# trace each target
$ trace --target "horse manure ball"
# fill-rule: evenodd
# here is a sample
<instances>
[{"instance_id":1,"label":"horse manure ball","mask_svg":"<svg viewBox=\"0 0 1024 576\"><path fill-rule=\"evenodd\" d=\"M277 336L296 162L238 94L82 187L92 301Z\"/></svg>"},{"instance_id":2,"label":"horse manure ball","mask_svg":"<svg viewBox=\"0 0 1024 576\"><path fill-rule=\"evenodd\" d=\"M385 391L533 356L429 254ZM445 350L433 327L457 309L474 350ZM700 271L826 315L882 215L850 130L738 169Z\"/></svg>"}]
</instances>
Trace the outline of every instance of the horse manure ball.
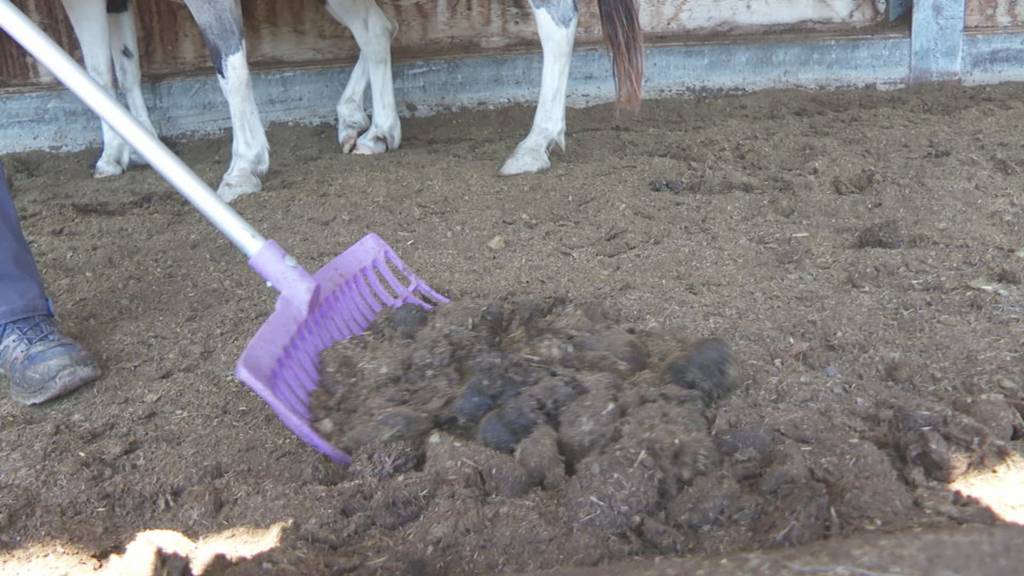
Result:
<instances>
[{"instance_id":1,"label":"horse manure ball","mask_svg":"<svg viewBox=\"0 0 1024 576\"><path fill-rule=\"evenodd\" d=\"M725 342L716 338L698 340L689 350L670 359L665 365L662 371L662 380L664 384L669 384L700 392L706 404L711 404L723 398L737 386L739 377L731 351Z\"/></svg>"}]
</instances>

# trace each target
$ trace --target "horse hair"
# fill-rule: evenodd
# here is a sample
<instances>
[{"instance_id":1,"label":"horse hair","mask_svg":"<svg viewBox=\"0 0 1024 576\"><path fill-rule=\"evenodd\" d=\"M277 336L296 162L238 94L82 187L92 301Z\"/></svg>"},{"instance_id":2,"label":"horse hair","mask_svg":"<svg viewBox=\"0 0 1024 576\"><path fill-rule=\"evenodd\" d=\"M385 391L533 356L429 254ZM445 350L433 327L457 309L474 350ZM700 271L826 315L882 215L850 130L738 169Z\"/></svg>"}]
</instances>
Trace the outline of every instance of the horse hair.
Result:
<instances>
[{"instance_id":1,"label":"horse hair","mask_svg":"<svg viewBox=\"0 0 1024 576\"><path fill-rule=\"evenodd\" d=\"M616 97L617 105L631 110L639 110L642 94L642 84L644 72L644 54L642 33L636 0L597 0L603 31L612 55L614 76L616 83Z\"/></svg>"}]
</instances>

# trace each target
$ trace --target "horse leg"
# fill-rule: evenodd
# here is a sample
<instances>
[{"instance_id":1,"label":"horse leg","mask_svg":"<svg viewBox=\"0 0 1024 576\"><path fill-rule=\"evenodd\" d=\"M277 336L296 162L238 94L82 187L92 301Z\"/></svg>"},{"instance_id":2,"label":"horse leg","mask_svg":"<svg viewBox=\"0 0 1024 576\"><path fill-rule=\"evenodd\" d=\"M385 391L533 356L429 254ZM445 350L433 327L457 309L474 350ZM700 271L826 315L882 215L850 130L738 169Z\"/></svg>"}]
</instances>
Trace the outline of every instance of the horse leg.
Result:
<instances>
[{"instance_id":1,"label":"horse leg","mask_svg":"<svg viewBox=\"0 0 1024 576\"><path fill-rule=\"evenodd\" d=\"M228 104L231 117L233 138L231 163L218 189L218 195L225 201L229 202L240 195L257 192L262 188L260 178L269 168L269 146L254 97L247 61L241 8L238 0L185 0L202 33L218 76L219 83Z\"/></svg>"},{"instance_id":2,"label":"horse leg","mask_svg":"<svg viewBox=\"0 0 1024 576\"><path fill-rule=\"evenodd\" d=\"M351 73L350 78L337 105L338 127L338 139L344 153L351 153L356 146L358 137L371 125L364 107L364 98L366 89L369 82L368 65L365 57L361 55Z\"/></svg>"},{"instance_id":3,"label":"horse leg","mask_svg":"<svg viewBox=\"0 0 1024 576\"><path fill-rule=\"evenodd\" d=\"M110 93L114 94L109 32L107 25L107 0L63 0L63 4L80 44L86 69L90 76ZM102 137L102 151L94 169L94 177L99 178L122 174L129 165L131 150L127 143L106 123L101 123Z\"/></svg>"},{"instance_id":4,"label":"horse leg","mask_svg":"<svg viewBox=\"0 0 1024 576\"><path fill-rule=\"evenodd\" d=\"M364 73L357 73L361 62L365 67L365 74L369 79L372 101L372 124L356 141L354 149L355 154L375 154L397 149L401 140L401 128L395 102L391 66L390 40L396 29L381 10L374 0L328 0L327 6L330 13L349 28L360 48L360 56L339 106L339 113L344 103L344 111L348 113L355 108L356 99L360 99L365 89ZM359 118L357 114L339 118L339 131L346 122L358 123ZM357 102L360 109L363 103Z\"/></svg>"},{"instance_id":5,"label":"horse leg","mask_svg":"<svg viewBox=\"0 0 1024 576\"><path fill-rule=\"evenodd\" d=\"M511 175L538 171L550 167L548 152L556 144L564 150L565 144L565 105L567 84L577 23L577 8L574 0L530 0L543 51L543 67L540 93L532 127L525 139L520 142L500 170L501 175Z\"/></svg>"},{"instance_id":6,"label":"horse leg","mask_svg":"<svg viewBox=\"0 0 1024 576\"><path fill-rule=\"evenodd\" d=\"M138 41L133 8L130 0L107 0L108 23L111 55L113 59L114 69L120 88L125 95L129 109L134 117L154 135L156 131L152 125L144 99L141 86L141 74L138 56ZM145 162L133 152L132 161Z\"/></svg>"}]
</instances>

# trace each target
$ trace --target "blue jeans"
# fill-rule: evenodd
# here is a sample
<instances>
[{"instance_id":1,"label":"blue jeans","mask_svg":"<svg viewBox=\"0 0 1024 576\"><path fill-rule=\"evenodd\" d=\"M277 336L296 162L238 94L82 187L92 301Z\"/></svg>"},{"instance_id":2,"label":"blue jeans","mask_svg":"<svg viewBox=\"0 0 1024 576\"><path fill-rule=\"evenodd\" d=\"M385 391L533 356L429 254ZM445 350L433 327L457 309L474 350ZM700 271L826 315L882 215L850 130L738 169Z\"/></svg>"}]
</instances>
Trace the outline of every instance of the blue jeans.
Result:
<instances>
[{"instance_id":1,"label":"blue jeans","mask_svg":"<svg viewBox=\"0 0 1024 576\"><path fill-rule=\"evenodd\" d=\"M0 163L0 324L39 314L50 314L50 308L37 267L21 230L2 163Z\"/></svg>"}]
</instances>

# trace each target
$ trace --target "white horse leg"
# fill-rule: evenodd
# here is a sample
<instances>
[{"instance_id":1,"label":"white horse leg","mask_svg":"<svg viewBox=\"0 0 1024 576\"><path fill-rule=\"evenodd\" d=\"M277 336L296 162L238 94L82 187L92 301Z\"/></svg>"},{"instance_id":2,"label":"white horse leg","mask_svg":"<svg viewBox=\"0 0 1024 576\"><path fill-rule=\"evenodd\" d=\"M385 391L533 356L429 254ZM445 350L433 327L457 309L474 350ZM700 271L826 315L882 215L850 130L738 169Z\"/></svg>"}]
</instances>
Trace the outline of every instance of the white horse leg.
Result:
<instances>
[{"instance_id":1,"label":"white horse leg","mask_svg":"<svg viewBox=\"0 0 1024 576\"><path fill-rule=\"evenodd\" d=\"M134 117L155 135L156 131L153 126L142 94L137 33L133 8L130 0L108 0L107 5L111 55L113 59L114 68L120 89L125 95L129 109ZM140 163L145 162L133 152L132 160Z\"/></svg>"},{"instance_id":2,"label":"white horse leg","mask_svg":"<svg viewBox=\"0 0 1024 576\"><path fill-rule=\"evenodd\" d=\"M269 168L269 146L254 97L247 61L241 10L238 0L185 0L203 35L218 75L218 80L229 107L232 124L233 138L231 163L218 189L218 195L228 202L243 194L258 192L261 188L260 178Z\"/></svg>"},{"instance_id":3,"label":"white horse leg","mask_svg":"<svg viewBox=\"0 0 1024 576\"><path fill-rule=\"evenodd\" d=\"M113 78L106 10L106 0L63 0L64 6L80 44L86 69L91 77L113 95ZM94 176L98 178L122 174L129 165L131 150L127 143L117 135L109 125L101 122L102 136L102 153L95 167Z\"/></svg>"},{"instance_id":4,"label":"white horse leg","mask_svg":"<svg viewBox=\"0 0 1024 576\"><path fill-rule=\"evenodd\" d=\"M550 167L548 152L556 144L564 150L565 142L565 105L567 84L577 23L577 12L574 0L530 0L543 51L543 66L541 88L533 124L529 134L519 144L500 170L501 175L511 175L538 171Z\"/></svg>"},{"instance_id":5,"label":"white horse leg","mask_svg":"<svg viewBox=\"0 0 1024 576\"><path fill-rule=\"evenodd\" d=\"M396 29L381 10L374 0L328 0L327 6L330 13L350 29L361 50L359 62L364 62L369 79L372 101L372 122L369 129L358 138L354 150L355 154L375 154L397 149L401 140L401 128L394 97L391 64L390 41ZM354 71L353 78L350 83L352 97L361 92L352 80L359 80Z\"/></svg>"},{"instance_id":6,"label":"white horse leg","mask_svg":"<svg viewBox=\"0 0 1024 576\"><path fill-rule=\"evenodd\" d=\"M224 201L229 202L241 195L258 192L261 188L260 177L266 173L269 168L269 145L253 94L244 46L241 51L227 57L224 62L224 74L219 78L222 91L227 98L232 120L233 139L231 163L218 189L218 194Z\"/></svg>"},{"instance_id":7,"label":"white horse leg","mask_svg":"<svg viewBox=\"0 0 1024 576\"><path fill-rule=\"evenodd\" d=\"M369 82L368 66L365 57L361 55L352 71L349 79L337 106L338 126L338 139L344 153L351 153L356 146L358 137L369 127L370 123L364 107L364 98L366 89Z\"/></svg>"}]
</instances>

